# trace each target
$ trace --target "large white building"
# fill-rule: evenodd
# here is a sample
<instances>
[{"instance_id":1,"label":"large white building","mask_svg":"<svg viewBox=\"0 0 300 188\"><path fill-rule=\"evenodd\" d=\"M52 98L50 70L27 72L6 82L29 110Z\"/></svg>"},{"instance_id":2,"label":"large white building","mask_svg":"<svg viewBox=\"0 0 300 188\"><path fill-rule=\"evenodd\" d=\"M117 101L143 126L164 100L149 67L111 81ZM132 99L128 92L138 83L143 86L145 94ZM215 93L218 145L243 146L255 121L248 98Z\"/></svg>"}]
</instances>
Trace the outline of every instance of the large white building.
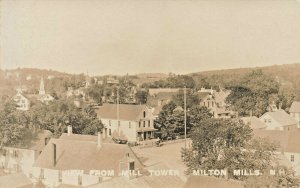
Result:
<instances>
[{"instance_id":1,"label":"large white building","mask_svg":"<svg viewBox=\"0 0 300 188\"><path fill-rule=\"evenodd\" d=\"M129 142L135 142L145 140L154 137L154 133L156 130L154 127L154 117L152 114L152 110L145 105L140 105L118 104L120 105L114 104L104 104L96 110L98 117L102 122L105 126L104 131L105 134L112 137L128 141Z\"/></svg>"}]
</instances>

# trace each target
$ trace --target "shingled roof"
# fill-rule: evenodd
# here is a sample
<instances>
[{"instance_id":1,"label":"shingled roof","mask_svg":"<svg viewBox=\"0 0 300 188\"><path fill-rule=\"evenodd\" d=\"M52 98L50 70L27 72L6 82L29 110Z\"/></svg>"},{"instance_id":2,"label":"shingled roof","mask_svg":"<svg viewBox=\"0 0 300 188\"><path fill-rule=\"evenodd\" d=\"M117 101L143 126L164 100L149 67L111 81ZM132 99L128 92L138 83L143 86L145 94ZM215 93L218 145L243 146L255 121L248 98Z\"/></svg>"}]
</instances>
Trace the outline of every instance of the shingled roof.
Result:
<instances>
[{"instance_id":1,"label":"shingled roof","mask_svg":"<svg viewBox=\"0 0 300 188\"><path fill-rule=\"evenodd\" d=\"M114 170L116 176L119 172L119 163L123 161L124 162L129 159L133 159L137 168L142 168L143 166L133 152L130 147L126 145L107 143L102 143L102 146L99 150L97 147L97 142L93 141L87 141L68 139L51 139L38 158L34 165L35 167L51 169L60 170L65 170L74 169L83 170L86 172L97 169L106 170ZM57 145L56 146L56 162L55 165L53 161L54 153L53 144Z\"/></svg>"},{"instance_id":2,"label":"shingled roof","mask_svg":"<svg viewBox=\"0 0 300 188\"><path fill-rule=\"evenodd\" d=\"M233 180L228 180L220 178L205 176L190 176L183 188L223 188L244 188L244 183L239 181Z\"/></svg>"},{"instance_id":3,"label":"shingled roof","mask_svg":"<svg viewBox=\"0 0 300 188\"><path fill-rule=\"evenodd\" d=\"M241 118L245 124L249 124L250 128L253 129L262 129L267 127L268 126L264 123L258 118L254 116L250 117L243 117Z\"/></svg>"},{"instance_id":4,"label":"shingled roof","mask_svg":"<svg viewBox=\"0 0 300 188\"><path fill-rule=\"evenodd\" d=\"M271 130L253 130L254 138L264 138L268 139L268 140L278 144L281 148L281 150L285 152L300 153L300 130L289 131Z\"/></svg>"},{"instance_id":5,"label":"shingled roof","mask_svg":"<svg viewBox=\"0 0 300 188\"><path fill-rule=\"evenodd\" d=\"M270 112L266 112L261 118L261 119L266 115L268 115L272 117L272 118L283 126L293 125L297 124L297 121L291 117L283 110L277 110L279 111Z\"/></svg>"},{"instance_id":6,"label":"shingled roof","mask_svg":"<svg viewBox=\"0 0 300 188\"><path fill-rule=\"evenodd\" d=\"M296 113L296 112L300 112L300 102L296 101L294 101L291 106L289 112Z\"/></svg>"},{"instance_id":7,"label":"shingled roof","mask_svg":"<svg viewBox=\"0 0 300 188\"><path fill-rule=\"evenodd\" d=\"M122 120L138 120L142 117L143 111L147 110L147 109L146 105L135 105L123 104L119 104L119 119ZM103 106L101 106L97 109L95 110L97 114L100 119L117 119L117 104L103 104Z\"/></svg>"}]
</instances>

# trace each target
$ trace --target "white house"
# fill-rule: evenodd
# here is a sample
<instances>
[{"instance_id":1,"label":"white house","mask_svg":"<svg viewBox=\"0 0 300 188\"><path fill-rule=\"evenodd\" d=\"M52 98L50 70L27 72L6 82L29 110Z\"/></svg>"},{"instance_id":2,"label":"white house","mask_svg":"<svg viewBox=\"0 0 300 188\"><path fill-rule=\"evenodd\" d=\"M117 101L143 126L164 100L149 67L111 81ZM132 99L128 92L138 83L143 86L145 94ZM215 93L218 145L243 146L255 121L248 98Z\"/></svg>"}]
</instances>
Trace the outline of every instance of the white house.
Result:
<instances>
[{"instance_id":1,"label":"white house","mask_svg":"<svg viewBox=\"0 0 300 188\"><path fill-rule=\"evenodd\" d=\"M129 142L135 142L148 139L154 136L154 132L157 130L154 127L154 117L152 114L152 110L145 105L141 105L119 104L120 105L114 104L104 104L96 110L98 117L102 122L105 126L104 130L105 134L112 137L121 139L126 140Z\"/></svg>"},{"instance_id":2,"label":"white house","mask_svg":"<svg viewBox=\"0 0 300 188\"><path fill-rule=\"evenodd\" d=\"M279 111L267 112L260 117L259 119L264 122L267 126L266 129L269 130L292 130L297 129L297 121L294 119L288 114L283 110L277 110Z\"/></svg>"},{"instance_id":3,"label":"white house","mask_svg":"<svg viewBox=\"0 0 300 188\"><path fill-rule=\"evenodd\" d=\"M56 187L60 185L85 186L93 185L119 176L119 173L130 170L138 170L143 168L142 163L138 160L136 156L128 145L109 143L104 143L102 140L102 134L98 132L98 136L77 135L65 134L58 139L51 139L38 158L33 167L33 176L36 180L40 180L48 187Z\"/></svg>"},{"instance_id":4,"label":"white house","mask_svg":"<svg viewBox=\"0 0 300 188\"><path fill-rule=\"evenodd\" d=\"M299 129L300 127L300 102L296 101L294 101L291 106L289 110L290 114L290 116L296 120L298 124L297 125Z\"/></svg>"},{"instance_id":5,"label":"white house","mask_svg":"<svg viewBox=\"0 0 300 188\"><path fill-rule=\"evenodd\" d=\"M7 173L16 173L21 172L27 176L29 178L32 174L32 167L38 156L50 139L51 135L52 135L50 131L44 130L38 134L36 139L31 143L31 145L24 147L5 147L4 146L2 155L0 157L0 165L4 170Z\"/></svg>"},{"instance_id":6,"label":"white house","mask_svg":"<svg viewBox=\"0 0 300 188\"><path fill-rule=\"evenodd\" d=\"M29 110L30 106L30 100L28 99L23 95L22 94L19 90L16 95L13 98L13 99L15 102L17 106L17 109L20 110L25 110L23 111Z\"/></svg>"}]
</instances>

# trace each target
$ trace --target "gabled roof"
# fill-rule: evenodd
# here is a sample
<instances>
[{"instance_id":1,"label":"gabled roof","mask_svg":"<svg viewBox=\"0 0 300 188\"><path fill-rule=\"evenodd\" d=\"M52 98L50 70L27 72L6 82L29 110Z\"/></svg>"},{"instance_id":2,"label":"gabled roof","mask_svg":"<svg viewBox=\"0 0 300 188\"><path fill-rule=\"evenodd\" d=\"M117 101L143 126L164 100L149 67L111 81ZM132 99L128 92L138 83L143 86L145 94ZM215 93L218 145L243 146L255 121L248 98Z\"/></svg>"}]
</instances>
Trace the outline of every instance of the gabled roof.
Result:
<instances>
[{"instance_id":1,"label":"gabled roof","mask_svg":"<svg viewBox=\"0 0 300 188\"><path fill-rule=\"evenodd\" d=\"M21 173L17 173L19 174L13 174L2 176L0 176L0 187L3 188L13 188L28 187L28 188L33 186L31 181L25 175Z\"/></svg>"},{"instance_id":2,"label":"gabled roof","mask_svg":"<svg viewBox=\"0 0 300 188\"><path fill-rule=\"evenodd\" d=\"M185 184L184 183L179 176L151 176L149 172L147 172L145 168L144 171L146 172L142 172L142 176L136 178L130 179L124 176L113 178L107 181L104 181L100 183L95 185L89 186L89 188L121 188L119 187L126 188L183 188L181 187ZM171 168L169 168L165 165L161 165L161 163L159 163L152 166L147 168L147 169L152 170L168 170Z\"/></svg>"},{"instance_id":3,"label":"gabled roof","mask_svg":"<svg viewBox=\"0 0 300 188\"><path fill-rule=\"evenodd\" d=\"M291 117L283 110L277 110L279 111L270 112L266 112L262 117L261 115L260 119L263 119L265 115L268 115L283 126L285 126L297 124L297 121Z\"/></svg>"},{"instance_id":4,"label":"gabled roof","mask_svg":"<svg viewBox=\"0 0 300 188\"><path fill-rule=\"evenodd\" d=\"M207 97L211 95L211 93L209 92L197 92L195 93L201 101L202 100L203 100Z\"/></svg>"},{"instance_id":5,"label":"gabled roof","mask_svg":"<svg viewBox=\"0 0 300 188\"><path fill-rule=\"evenodd\" d=\"M296 101L294 101L291 106L289 110L289 112L295 113L296 112L300 112L300 102Z\"/></svg>"},{"instance_id":6,"label":"gabled roof","mask_svg":"<svg viewBox=\"0 0 300 188\"><path fill-rule=\"evenodd\" d=\"M170 92L175 93L179 91L181 89L177 88L150 88L149 91L149 95L155 95L162 92Z\"/></svg>"},{"instance_id":7,"label":"gabled roof","mask_svg":"<svg viewBox=\"0 0 300 188\"><path fill-rule=\"evenodd\" d=\"M139 120L142 116L143 112L148 109L147 108L146 105L137 105L123 104L119 104L119 119L122 120L131 120L129 121L135 120ZM117 104L103 104L103 106L101 106L97 109L95 110L97 114L100 119L117 119Z\"/></svg>"},{"instance_id":8,"label":"gabled roof","mask_svg":"<svg viewBox=\"0 0 300 188\"><path fill-rule=\"evenodd\" d=\"M47 130L44 130L38 134L37 137L37 138L33 143L29 149L35 150L38 151L42 151L45 146L46 146L45 139L49 139L50 141L50 138L52 135L51 131Z\"/></svg>"},{"instance_id":9,"label":"gabled roof","mask_svg":"<svg viewBox=\"0 0 300 188\"><path fill-rule=\"evenodd\" d=\"M228 180L220 178L215 177L203 176L190 176L187 181L183 188L223 188L244 188L244 183L240 181L232 180Z\"/></svg>"},{"instance_id":10,"label":"gabled roof","mask_svg":"<svg viewBox=\"0 0 300 188\"><path fill-rule=\"evenodd\" d=\"M88 141L97 142L97 136L95 135L89 135L77 134L73 134L73 133L69 135L67 133L63 133L59 138L60 139L71 140L84 141ZM114 143L112 139L107 137L108 138L103 139L103 142L108 143Z\"/></svg>"},{"instance_id":11,"label":"gabled roof","mask_svg":"<svg viewBox=\"0 0 300 188\"><path fill-rule=\"evenodd\" d=\"M102 146L99 150L97 147L97 142L93 141L89 141L61 139L51 139L38 158L34 165L35 167L51 169L59 170L63 170L74 169L83 170L87 173L91 170L99 169L104 170L114 170L116 176L119 172L120 162L125 162L130 159L134 159L136 168L142 168L143 166L128 145L117 144L107 143L102 143ZM53 144L57 145L56 146L56 165L53 164L53 152L54 154Z\"/></svg>"},{"instance_id":12,"label":"gabled roof","mask_svg":"<svg viewBox=\"0 0 300 188\"><path fill-rule=\"evenodd\" d=\"M258 138L258 137L262 138L266 138L270 141L277 143L278 143L282 150L282 151L287 152L296 153L300 153L300 130L287 131L273 130L253 130L254 138Z\"/></svg>"},{"instance_id":13,"label":"gabled roof","mask_svg":"<svg viewBox=\"0 0 300 188\"><path fill-rule=\"evenodd\" d=\"M253 129L262 129L267 127L268 126L264 123L258 118L254 116L250 117L243 117L241 118L245 124L249 124L250 128Z\"/></svg>"}]
</instances>

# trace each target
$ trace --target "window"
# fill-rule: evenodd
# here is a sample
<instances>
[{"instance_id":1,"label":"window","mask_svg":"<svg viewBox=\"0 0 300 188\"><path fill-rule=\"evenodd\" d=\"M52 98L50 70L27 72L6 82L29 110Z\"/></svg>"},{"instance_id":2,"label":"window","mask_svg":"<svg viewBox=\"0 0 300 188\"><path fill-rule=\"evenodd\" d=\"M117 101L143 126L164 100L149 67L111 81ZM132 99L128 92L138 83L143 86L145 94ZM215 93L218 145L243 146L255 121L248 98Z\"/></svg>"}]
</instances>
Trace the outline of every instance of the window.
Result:
<instances>
[{"instance_id":1,"label":"window","mask_svg":"<svg viewBox=\"0 0 300 188\"><path fill-rule=\"evenodd\" d=\"M145 121L143 121L143 127L145 127Z\"/></svg>"},{"instance_id":2,"label":"window","mask_svg":"<svg viewBox=\"0 0 300 188\"><path fill-rule=\"evenodd\" d=\"M109 120L109 126L111 126L111 120Z\"/></svg>"},{"instance_id":3,"label":"window","mask_svg":"<svg viewBox=\"0 0 300 188\"><path fill-rule=\"evenodd\" d=\"M146 111L143 112L143 116L145 119L146 115Z\"/></svg>"},{"instance_id":4,"label":"window","mask_svg":"<svg viewBox=\"0 0 300 188\"><path fill-rule=\"evenodd\" d=\"M150 127L150 120L148 120L148 127Z\"/></svg>"},{"instance_id":5,"label":"window","mask_svg":"<svg viewBox=\"0 0 300 188\"><path fill-rule=\"evenodd\" d=\"M61 184L62 181L62 171L59 171L58 180Z\"/></svg>"},{"instance_id":6,"label":"window","mask_svg":"<svg viewBox=\"0 0 300 188\"><path fill-rule=\"evenodd\" d=\"M135 167L134 162L134 161L130 162L129 163L129 170L134 170L134 165Z\"/></svg>"},{"instance_id":7,"label":"window","mask_svg":"<svg viewBox=\"0 0 300 188\"><path fill-rule=\"evenodd\" d=\"M139 120L139 129L141 126L141 122Z\"/></svg>"},{"instance_id":8,"label":"window","mask_svg":"<svg viewBox=\"0 0 300 188\"><path fill-rule=\"evenodd\" d=\"M109 129L109 134L111 137L111 129Z\"/></svg>"},{"instance_id":9,"label":"window","mask_svg":"<svg viewBox=\"0 0 300 188\"><path fill-rule=\"evenodd\" d=\"M291 162L294 162L294 155L291 155Z\"/></svg>"},{"instance_id":10,"label":"window","mask_svg":"<svg viewBox=\"0 0 300 188\"><path fill-rule=\"evenodd\" d=\"M82 176L80 174L78 177L78 185L82 185Z\"/></svg>"},{"instance_id":11,"label":"window","mask_svg":"<svg viewBox=\"0 0 300 188\"><path fill-rule=\"evenodd\" d=\"M13 153L13 157L16 158L18 157L18 154L16 150L14 150Z\"/></svg>"},{"instance_id":12,"label":"window","mask_svg":"<svg viewBox=\"0 0 300 188\"><path fill-rule=\"evenodd\" d=\"M44 179L44 169L40 169L40 179Z\"/></svg>"},{"instance_id":13,"label":"window","mask_svg":"<svg viewBox=\"0 0 300 188\"><path fill-rule=\"evenodd\" d=\"M131 122L129 122L129 128L131 128Z\"/></svg>"}]
</instances>

